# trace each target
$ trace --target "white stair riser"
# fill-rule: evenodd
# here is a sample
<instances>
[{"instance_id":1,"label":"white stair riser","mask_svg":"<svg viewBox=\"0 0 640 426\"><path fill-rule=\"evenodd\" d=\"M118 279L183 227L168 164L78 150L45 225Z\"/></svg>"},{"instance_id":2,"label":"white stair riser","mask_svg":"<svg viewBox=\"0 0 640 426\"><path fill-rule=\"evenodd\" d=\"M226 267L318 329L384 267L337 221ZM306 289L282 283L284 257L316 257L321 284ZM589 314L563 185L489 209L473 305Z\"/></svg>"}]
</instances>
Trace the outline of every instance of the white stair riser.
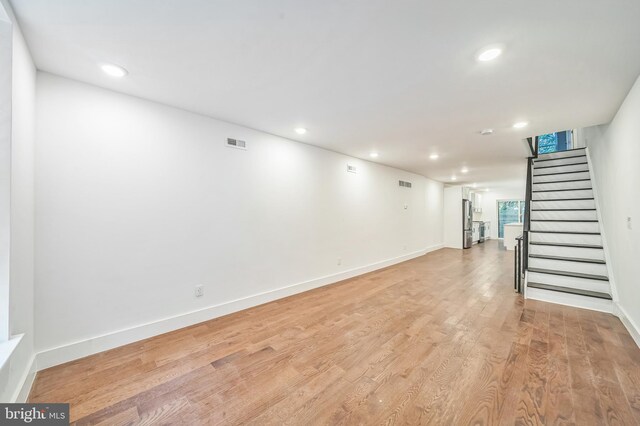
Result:
<instances>
[{"instance_id":1,"label":"white stair riser","mask_svg":"<svg viewBox=\"0 0 640 426\"><path fill-rule=\"evenodd\" d=\"M548 168L534 168L533 175L540 175L553 174L575 172L588 171L588 164L578 164L574 165L561 166Z\"/></svg>"},{"instance_id":2,"label":"white stair riser","mask_svg":"<svg viewBox=\"0 0 640 426\"><path fill-rule=\"evenodd\" d=\"M537 176L533 176L533 184L544 182L549 182L562 181L584 179L590 179L590 176L588 172L578 172L576 173L570 173L557 175Z\"/></svg>"},{"instance_id":3,"label":"white stair riser","mask_svg":"<svg viewBox=\"0 0 640 426\"><path fill-rule=\"evenodd\" d=\"M538 220L597 220L597 214L595 210L571 210L567 211L531 211L531 221Z\"/></svg>"},{"instance_id":4,"label":"white stair riser","mask_svg":"<svg viewBox=\"0 0 640 426\"><path fill-rule=\"evenodd\" d=\"M535 242L543 242L566 243L574 244L595 245L602 245L601 235L570 234L544 233L530 232L530 241Z\"/></svg>"},{"instance_id":5,"label":"white stair riser","mask_svg":"<svg viewBox=\"0 0 640 426\"><path fill-rule=\"evenodd\" d=\"M527 288L527 298L537 300L564 305L610 313L612 312L613 306L611 300L595 298L583 296L532 288Z\"/></svg>"},{"instance_id":6,"label":"white stair riser","mask_svg":"<svg viewBox=\"0 0 640 426\"><path fill-rule=\"evenodd\" d=\"M532 272L528 272L528 282L535 282L540 283L584 290L595 291L605 293L610 293L610 286L608 281L603 281L570 277Z\"/></svg>"},{"instance_id":7,"label":"white stair riser","mask_svg":"<svg viewBox=\"0 0 640 426\"><path fill-rule=\"evenodd\" d=\"M596 275L607 276L607 270L606 265L582 262L567 261L550 259L530 258L529 261L529 266L532 268L536 268L561 271L566 272L573 272Z\"/></svg>"},{"instance_id":8,"label":"white stair riser","mask_svg":"<svg viewBox=\"0 0 640 426\"><path fill-rule=\"evenodd\" d=\"M532 200L543 200L566 199L589 198L593 198L593 191L590 189L585 189L581 190L561 191L539 192L532 192Z\"/></svg>"},{"instance_id":9,"label":"white stair riser","mask_svg":"<svg viewBox=\"0 0 640 426\"><path fill-rule=\"evenodd\" d=\"M576 247L548 246L544 245L529 245L529 253L532 254L569 257L600 260L605 260L603 249L592 249Z\"/></svg>"},{"instance_id":10,"label":"white stair riser","mask_svg":"<svg viewBox=\"0 0 640 426\"><path fill-rule=\"evenodd\" d=\"M531 206L533 210L542 209L563 209L567 210L580 209L595 209L595 204L594 200L576 200L554 201L532 201Z\"/></svg>"},{"instance_id":11,"label":"white stair riser","mask_svg":"<svg viewBox=\"0 0 640 426\"><path fill-rule=\"evenodd\" d=\"M583 149L575 149L577 150L563 151L545 154L540 154L537 159L540 160L554 159L559 158L570 157L585 154L586 151Z\"/></svg>"},{"instance_id":12,"label":"white stair riser","mask_svg":"<svg viewBox=\"0 0 640 426\"><path fill-rule=\"evenodd\" d=\"M560 190L567 189L590 189L592 188L590 180L579 180L577 181L560 182L546 183L536 183L532 186L533 191Z\"/></svg>"},{"instance_id":13,"label":"white stair riser","mask_svg":"<svg viewBox=\"0 0 640 426\"><path fill-rule=\"evenodd\" d=\"M600 231L598 222L545 222L535 221L531 220L531 230L550 231L580 232L598 232Z\"/></svg>"},{"instance_id":14,"label":"white stair riser","mask_svg":"<svg viewBox=\"0 0 640 426\"><path fill-rule=\"evenodd\" d=\"M586 162L586 156L582 155L580 156L575 156L564 158L549 160L534 160L534 166L539 168L540 167L550 166L565 165L580 163Z\"/></svg>"}]
</instances>

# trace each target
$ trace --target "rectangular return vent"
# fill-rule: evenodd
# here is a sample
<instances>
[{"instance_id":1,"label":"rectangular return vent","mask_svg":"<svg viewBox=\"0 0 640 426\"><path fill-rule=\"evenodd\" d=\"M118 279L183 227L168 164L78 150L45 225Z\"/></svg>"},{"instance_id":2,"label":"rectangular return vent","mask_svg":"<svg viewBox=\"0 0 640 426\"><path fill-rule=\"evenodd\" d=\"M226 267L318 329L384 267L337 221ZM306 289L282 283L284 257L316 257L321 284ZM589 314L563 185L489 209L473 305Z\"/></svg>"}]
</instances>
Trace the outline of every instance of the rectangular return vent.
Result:
<instances>
[{"instance_id":1,"label":"rectangular return vent","mask_svg":"<svg viewBox=\"0 0 640 426\"><path fill-rule=\"evenodd\" d=\"M412 187L412 183L411 182L399 180L399 186L402 187L410 188Z\"/></svg>"},{"instance_id":2,"label":"rectangular return vent","mask_svg":"<svg viewBox=\"0 0 640 426\"><path fill-rule=\"evenodd\" d=\"M357 173L357 168L355 166L348 164L347 167L347 172L353 173Z\"/></svg>"},{"instance_id":3,"label":"rectangular return vent","mask_svg":"<svg viewBox=\"0 0 640 426\"><path fill-rule=\"evenodd\" d=\"M246 143L245 141L231 138L227 138L226 146L229 147L241 149L245 149L246 151Z\"/></svg>"}]
</instances>

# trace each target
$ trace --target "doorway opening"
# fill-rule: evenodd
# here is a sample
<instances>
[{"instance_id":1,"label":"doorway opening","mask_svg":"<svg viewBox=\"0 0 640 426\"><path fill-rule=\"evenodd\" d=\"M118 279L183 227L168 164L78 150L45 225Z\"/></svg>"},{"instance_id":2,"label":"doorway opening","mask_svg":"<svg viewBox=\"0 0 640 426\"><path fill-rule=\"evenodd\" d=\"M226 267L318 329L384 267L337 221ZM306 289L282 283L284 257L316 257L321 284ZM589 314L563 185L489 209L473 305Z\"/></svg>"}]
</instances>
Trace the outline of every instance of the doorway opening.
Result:
<instances>
[{"instance_id":1,"label":"doorway opening","mask_svg":"<svg viewBox=\"0 0 640 426\"><path fill-rule=\"evenodd\" d=\"M525 204L524 200L500 200L497 207L498 215L498 238L504 238L504 225L514 223L522 223L524 218Z\"/></svg>"}]
</instances>

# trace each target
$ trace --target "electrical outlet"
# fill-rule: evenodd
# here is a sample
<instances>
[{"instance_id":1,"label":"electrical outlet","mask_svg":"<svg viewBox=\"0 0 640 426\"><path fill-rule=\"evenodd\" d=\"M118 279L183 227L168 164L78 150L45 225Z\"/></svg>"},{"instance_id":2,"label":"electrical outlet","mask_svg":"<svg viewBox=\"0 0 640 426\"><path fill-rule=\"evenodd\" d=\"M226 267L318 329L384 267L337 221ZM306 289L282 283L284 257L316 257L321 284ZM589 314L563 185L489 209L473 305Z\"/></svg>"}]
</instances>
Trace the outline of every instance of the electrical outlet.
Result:
<instances>
[{"instance_id":1,"label":"electrical outlet","mask_svg":"<svg viewBox=\"0 0 640 426\"><path fill-rule=\"evenodd\" d=\"M632 219L631 217L627 217L627 228L630 230L632 230Z\"/></svg>"},{"instance_id":2,"label":"electrical outlet","mask_svg":"<svg viewBox=\"0 0 640 426\"><path fill-rule=\"evenodd\" d=\"M342 263L342 260L343 259L339 258L337 260L337 264L339 267Z\"/></svg>"},{"instance_id":3,"label":"electrical outlet","mask_svg":"<svg viewBox=\"0 0 640 426\"><path fill-rule=\"evenodd\" d=\"M195 297L202 297L204 294L204 287L201 285L197 285L195 288Z\"/></svg>"}]
</instances>

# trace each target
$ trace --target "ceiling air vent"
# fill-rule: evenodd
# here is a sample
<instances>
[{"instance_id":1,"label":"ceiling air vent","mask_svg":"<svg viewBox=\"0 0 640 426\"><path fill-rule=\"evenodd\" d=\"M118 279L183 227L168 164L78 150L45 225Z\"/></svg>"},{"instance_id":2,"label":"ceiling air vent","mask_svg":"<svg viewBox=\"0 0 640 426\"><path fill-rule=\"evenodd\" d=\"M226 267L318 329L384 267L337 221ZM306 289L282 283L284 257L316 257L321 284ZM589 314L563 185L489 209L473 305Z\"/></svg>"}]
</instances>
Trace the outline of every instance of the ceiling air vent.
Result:
<instances>
[{"instance_id":1,"label":"ceiling air vent","mask_svg":"<svg viewBox=\"0 0 640 426\"><path fill-rule=\"evenodd\" d=\"M402 187L410 188L412 187L412 183L411 182L399 180L399 186Z\"/></svg>"},{"instance_id":2,"label":"ceiling air vent","mask_svg":"<svg viewBox=\"0 0 640 426\"><path fill-rule=\"evenodd\" d=\"M347 167L347 172L353 173L357 173L357 168L355 166L351 165L348 164Z\"/></svg>"},{"instance_id":3,"label":"ceiling air vent","mask_svg":"<svg viewBox=\"0 0 640 426\"><path fill-rule=\"evenodd\" d=\"M245 141L231 138L227 138L226 145L228 147L247 150L246 149L246 143Z\"/></svg>"}]
</instances>

